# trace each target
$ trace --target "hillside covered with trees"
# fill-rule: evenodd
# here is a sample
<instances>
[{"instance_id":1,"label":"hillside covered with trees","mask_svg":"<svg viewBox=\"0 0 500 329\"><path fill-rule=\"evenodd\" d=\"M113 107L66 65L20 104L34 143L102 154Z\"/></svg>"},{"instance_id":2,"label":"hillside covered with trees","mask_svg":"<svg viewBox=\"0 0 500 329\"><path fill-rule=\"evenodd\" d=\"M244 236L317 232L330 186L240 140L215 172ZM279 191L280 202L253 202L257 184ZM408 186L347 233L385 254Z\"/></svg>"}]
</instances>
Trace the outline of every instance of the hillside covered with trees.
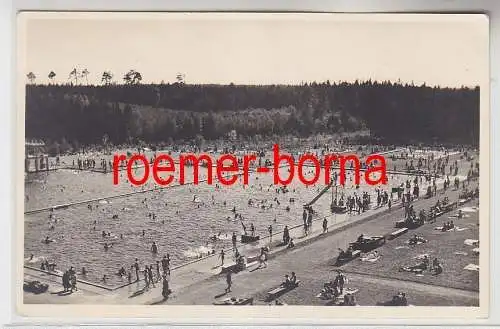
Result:
<instances>
[{"instance_id":1,"label":"hillside covered with trees","mask_svg":"<svg viewBox=\"0 0 500 329\"><path fill-rule=\"evenodd\" d=\"M259 135L264 138L280 135L291 135L304 137L319 133L325 134L369 129L372 136L386 143L454 143L479 145L479 87L454 89L391 83L367 82L358 83L314 83L297 86L278 85L256 86L234 85L190 85L182 83L152 85L136 84L94 86L90 85L39 85L31 84L26 86L26 138L42 139L48 142L69 143L74 146L101 143L104 135L108 135L110 143L119 144L141 140L152 143L179 140L190 140L201 136L208 141L226 136L233 129L239 136L250 137Z\"/></svg>"}]
</instances>

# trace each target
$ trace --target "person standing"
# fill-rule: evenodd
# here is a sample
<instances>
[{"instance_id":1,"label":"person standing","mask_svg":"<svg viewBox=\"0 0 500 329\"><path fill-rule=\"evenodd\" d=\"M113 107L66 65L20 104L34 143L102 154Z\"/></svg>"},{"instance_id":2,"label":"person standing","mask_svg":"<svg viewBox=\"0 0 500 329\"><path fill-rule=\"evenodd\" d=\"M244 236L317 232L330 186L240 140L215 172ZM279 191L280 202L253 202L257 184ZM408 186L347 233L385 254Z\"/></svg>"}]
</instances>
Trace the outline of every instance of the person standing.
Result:
<instances>
[{"instance_id":1,"label":"person standing","mask_svg":"<svg viewBox=\"0 0 500 329\"><path fill-rule=\"evenodd\" d=\"M148 280L153 287L155 287L154 283L153 274L153 270L152 272L153 266L154 265L150 265L147 269Z\"/></svg>"},{"instance_id":2,"label":"person standing","mask_svg":"<svg viewBox=\"0 0 500 329\"><path fill-rule=\"evenodd\" d=\"M145 284L145 288L149 288L149 284L148 271L148 267L146 264L144 271L143 270Z\"/></svg>"},{"instance_id":3,"label":"person standing","mask_svg":"<svg viewBox=\"0 0 500 329\"><path fill-rule=\"evenodd\" d=\"M273 228L272 230L272 225L269 225L268 229L270 240L271 242L272 240L272 234Z\"/></svg>"},{"instance_id":4,"label":"person standing","mask_svg":"<svg viewBox=\"0 0 500 329\"><path fill-rule=\"evenodd\" d=\"M232 280L232 272L233 271L229 270L226 275L226 280L227 286L225 290L226 293L231 292Z\"/></svg>"},{"instance_id":5,"label":"person standing","mask_svg":"<svg viewBox=\"0 0 500 329\"><path fill-rule=\"evenodd\" d=\"M155 281L160 282L161 278L160 269L160 262L158 261L156 261L156 274L157 280Z\"/></svg>"},{"instance_id":6,"label":"person standing","mask_svg":"<svg viewBox=\"0 0 500 329\"><path fill-rule=\"evenodd\" d=\"M323 229L323 233L329 232L328 231L328 222L327 217L325 217L322 224Z\"/></svg>"},{"instance_id":7,"label":"person standing","mask_svg":"<svg viewBox=\"0 0 500 329\"><path fill-rule=\"evenodd\" d=\"M262 246L260 255L259 260L260 261L259 268L263 265L267 268L267 254L264 248Z\"/></svg>"},{"instance_id":8,"label":"person standing","mask_svg":"<svg viewBox=\"0 0 500 329\"><path fill-rule=\"evenodd\" d=\"M221 262L221 266L225 265L224 264L225 253L224 250L221 250L220 255Z\"/></svg>"},{"instance_id":9,"label":"person standing","mask_svg":"<svg viewBox=\"0 0 500 329\"><path fill-rule=\"evenodd\" d=\"M232 237L233 252L235 250L236 250L237 237L235 233L236 232L233 232Z\"/></svg>"},{"instance_id":10,"label":"person standing","mask_svg":"<svg viewBox=\"0 0 500 329\"><path fill-rule=\"evenodd\" d=\"M64 290L64 292L67 292L69 288L69 271L65 271L65 272L62 277L62 282Z\"/></svg>"},{"instance_id":11,"label":"person standing","mask_svg":"<svg viewBox=\"0 0 500 329\"><path fill-rule=\"evenodd\" d=\"M283 233L283 244L286 245L287 245L290 239L289 231L288 226L285 226Z\"/></svg>"},{"instance_id":12,"label":"person standing","mask_svg":"<svg viewBox=\"0 0 500 329\"><path fill-rule=\"evenodd\" d=\"M169 283L167 279L166 275L163 276L162 289L162 296L165 298L163 299L167 299L169 294L170 294Z\"/></svg>"},{"instance_id":13,"label":"person standing","mask_svg":"<svg viewBox=\"0 0 500 329\"><path fill-rule=\"evenodd\" d=\"M170 256L167 252L167 268L168 274L170 277L171 272L170 271Z\"/></svg>"},{"instance_id":14,"label":"person standing","mask_svg":"<svg viewBox=\"0 0 500 329\"><path fill-rule=\"evenodd\" d=\"M338 271L338 274L335 280L336 285L339 289L340 294L342 295L343 293L344 284L346 283L346 278L344 274L342 272Z\"/></svg>"},{"instance_id":15,"label":"person standing","mask_svg":"<svg viewBox=\"0 0 500 329\"><path fill-rule=\"evenodd\" d=\"M139 275L139 267L138 260L136 257L134 264L131 266L135 269L136 277L136 282L138 282L140 280Z\"/></svg>"}]
</instances>

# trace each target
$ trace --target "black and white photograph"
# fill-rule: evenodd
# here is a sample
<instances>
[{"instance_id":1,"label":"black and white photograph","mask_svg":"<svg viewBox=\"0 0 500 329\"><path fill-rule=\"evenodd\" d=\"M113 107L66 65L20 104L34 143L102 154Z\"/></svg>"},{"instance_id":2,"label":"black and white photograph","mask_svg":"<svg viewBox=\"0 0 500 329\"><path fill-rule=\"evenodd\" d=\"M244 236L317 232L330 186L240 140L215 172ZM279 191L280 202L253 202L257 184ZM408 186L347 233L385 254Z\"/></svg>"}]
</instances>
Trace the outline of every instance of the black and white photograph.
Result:
<instances>
[{"instance_id":1,"label":"black and white photograph","mask_svg":"<svg viewBox=\"0 0 500 329\"><path fill-rule=\"evenodd\" d=\"M488 196L489 190L487 93L488 85L488 18L480 14L389 14L149 13L22 13L19 18L19 114L22 133L17 169L23 181L18 203L22 208L17 219L20 273L18 280L20 304L30 307L60 305L143 306L160 311L175 305L205 305L217 312L232 313L236 306L269 310L306 306L350 315L344 307L370 307L393 312L437 306L478 310L488 305L489 238Z\"/></svg>"}]
</instances>

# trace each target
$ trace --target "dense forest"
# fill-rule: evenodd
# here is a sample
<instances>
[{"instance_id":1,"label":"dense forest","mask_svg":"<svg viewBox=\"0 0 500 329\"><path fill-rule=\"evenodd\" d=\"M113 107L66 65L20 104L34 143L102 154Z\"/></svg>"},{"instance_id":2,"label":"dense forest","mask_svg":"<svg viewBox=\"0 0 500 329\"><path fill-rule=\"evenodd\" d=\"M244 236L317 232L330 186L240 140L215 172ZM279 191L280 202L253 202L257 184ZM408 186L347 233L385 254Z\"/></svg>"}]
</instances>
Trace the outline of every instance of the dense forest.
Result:
<instances>
[{"instance_id":1,"label":"dense forest","mask_svg":"<svg viewBox=\"0 0 500 329\"><path fill-rule=\"evenodd\" d=\"M136 84L92 86L82 85L40 85L30 84L26 86L26 138L42 139L49 143L65 143L73 146L102 143L103 138L114 144L132 143L140 140L151 143L198 139L213 140L223 137L233 130L243 138L270 138L281 135L291 135L305 137L320 133L325 134L369 130L372 136L380 141L393 144L408 143L453 143L479 145L479 87L454 89L383 82L327 83L313 83L293 86L283 85L250 86L244 85L190 85L181 83L152 85Z\"/></svg>"}]
</instances>

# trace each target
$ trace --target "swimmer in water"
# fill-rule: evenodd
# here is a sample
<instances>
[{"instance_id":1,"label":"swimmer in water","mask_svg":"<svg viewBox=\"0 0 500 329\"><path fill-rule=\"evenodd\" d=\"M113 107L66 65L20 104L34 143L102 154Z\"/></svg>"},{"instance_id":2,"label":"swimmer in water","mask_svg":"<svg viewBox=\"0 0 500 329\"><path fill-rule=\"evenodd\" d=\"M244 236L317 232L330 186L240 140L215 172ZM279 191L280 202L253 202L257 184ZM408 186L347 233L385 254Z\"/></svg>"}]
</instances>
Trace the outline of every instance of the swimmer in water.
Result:
<instances>
[{"instance_id":1,"label":"swimmer in water","mask_svg":"<svg viewBox=\"0 0 500 329\"><path fill-rule=\"evenodd\" d=\"M122 266L118 272L117 275L120 276L124 276L126 273L126 271L124 267Z\"/></svg>"},{"instance_id":2,"label":"swimmer in water","mask_svg":"<svg viewBox=\"0 0 500 329\"><path fill-rule=\"evenodd\" d=\"M155 254L159 251L158 250L157 246L155 242L153 242L151 248L152 253Z\"/></svg>"}]
</instances>

